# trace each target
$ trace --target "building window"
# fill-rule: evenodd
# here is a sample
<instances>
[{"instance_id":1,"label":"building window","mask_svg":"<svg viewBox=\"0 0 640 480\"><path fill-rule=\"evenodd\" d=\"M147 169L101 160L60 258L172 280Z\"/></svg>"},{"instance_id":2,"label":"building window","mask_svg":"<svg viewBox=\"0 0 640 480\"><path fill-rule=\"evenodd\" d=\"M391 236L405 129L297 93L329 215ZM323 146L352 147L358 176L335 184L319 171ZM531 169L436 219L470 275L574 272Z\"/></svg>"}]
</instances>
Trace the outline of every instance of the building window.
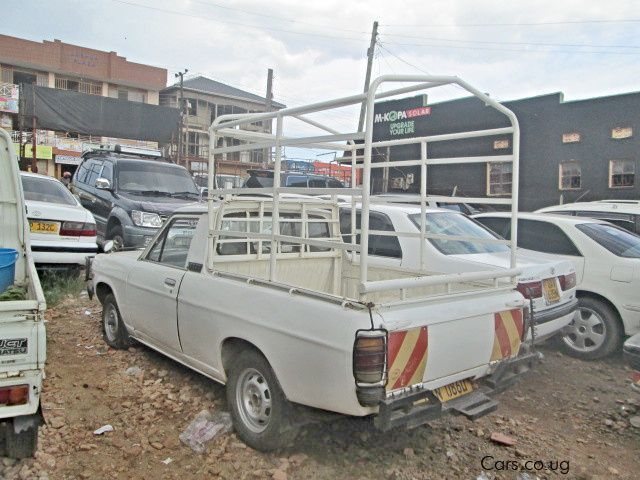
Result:
<instances>
[{"instance_id":1,"label":"building window","mask_svg":"<svg viewBox=\"0 0 640 480\"><path fill-rule=\"evenodd\" d=\"M506 195L511 194L512 188L512 164L509 162L502 162L498 163L487 163L487 195L491 196Z\"/></svg>"},{"instance_id":2,"label":"building window","mask_svg":"<svg viewBox=\"0 0 640 480\"><path fill-rule=\"evenodd\" d=\"M575 161L568 162L564 162L559 165L559 190L573 190L581 188L581 167L579 163Z\"/></svg>"},{"instance_id":3,"label":"building window","mask_svg":"<svg viewBox=\"0 0 640 480\"><path fill-rule=\"evenodd\" d=\"M623 159L625 160L609 160L609 188L633 187L635 183L635 160Z\"/></svg>"},{"instance_id":4,"label":"building window","mask_svg":"<svg viewBox=\"0 0 640 480\"><path fill-rule=\"evenodd\" d=\"M118 95L118 99L121 100L128 100L128 91L125 89L118 89L117 93Z\"/></svg>"},{"instance_id":5,"label":"building window","mask_svg":"<svg viewBox=\"0 0 640 480\"><path fill-rule=\"evenodd\" d=\"M183 99L185 100L187 108L187 114L190 116L197 116L198 114L198 103L196 99L188 98Z\"/></svg>"},{"instance_id":6,"label":"building window","mask_svg":"<svg viewBox=\"0 0 640 480\"><path fill-rule=\"evenodd\" d=\"M611 134L611 138L614 139L620 139L631 138L633 135L633 131L632 127L617 127L612 129Z\"/></svg>"},{"instance_id":7,"label":"building window","mask_svg":"<svg viewBox=\"0 0 640 480\"><path fill-rule=\"evenodd\" d=\"M102 84L86 81L77 80L69 78L60 77L56 76L55 81L55 88L58 89L72 91L94 95L102 95Z\"/></svg>"},{"instance_id":8,"label":"building window","mask_svg":"<svg viewBox=\"0 0 640 480\"><path fill-rule=\"evenodd\" d=\"M569 133L563 133L562 138L562 143L566 144L567 143L576 143L581 141L581 134L577 132L573 132Z\"/></svg>"}]
</instances>

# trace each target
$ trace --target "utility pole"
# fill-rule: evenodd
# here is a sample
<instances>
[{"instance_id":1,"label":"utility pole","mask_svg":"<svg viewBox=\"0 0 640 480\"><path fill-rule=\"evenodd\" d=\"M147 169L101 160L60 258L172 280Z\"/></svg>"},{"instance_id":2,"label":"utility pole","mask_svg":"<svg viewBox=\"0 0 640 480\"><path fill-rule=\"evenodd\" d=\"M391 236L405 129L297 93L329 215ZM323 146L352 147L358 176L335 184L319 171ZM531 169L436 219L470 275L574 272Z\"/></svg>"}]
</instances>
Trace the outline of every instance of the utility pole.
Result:
<instances>
[{"instance_id":1,"label":"utility pole","mask_svg":"<svg viewBox=\"0 0 640 480\"><path fill-rule=\"evenodd\" d=\"M364 88L363 92L365 93L368 91L370 82L372 66L373 59L374 55L378 32L378 22L374 20L371 38L370 45L367 51L367 65ZM358 126L358 132L362 132L364 125L364 119L366 107L366 100L363 100L361 108Z\"/></svg>"},{"instance_id":2,"label":"utility pole","mask_svg":"<svg viewBox=\"0 0 640 480\"><path fill-rule=\"evenodd\" d=\"M188 69L185 68L184 72L179 72L174 75L175 78L180 78L180 96L179 100L180 114L180 123L178 137L178 141L176 161L178 165L180 163L182 144L183 130L185 110L184 107L184 101L183 78L186 73L187 75ZM188 139L186 139L187 143L188 145Z\"/></svg>"},{"instance_id":3,"label":"utility pole","mask_svg":"<svg viewBox=\"0 0 640 480\"><path fill-rule=\"evenodd\" d=\"M31 172L38 173L37 158L36 130L36 112L35 93L35 89L32 89L33 95L33 101L32 124L32 155L31 168Z\"/></svg>"},{"instance_id":4,"label":"utility pole","mask_svg":"<svg viewBox=\"0 0 640 480\"><path fill-rule=\"evenodd\" d=\"M265 105L265 111L269 113L272 109L273 97L273 69L269 68L268 71L267 81L267 85ZM262 124L262 129L264 133L269 133L270 128L267 128L272 124L272 120L264 120ZM269 149L262 153L267 154L269 158L263 160L263 163L270 163L271 149Z\"/></svg>"}]
</instances>

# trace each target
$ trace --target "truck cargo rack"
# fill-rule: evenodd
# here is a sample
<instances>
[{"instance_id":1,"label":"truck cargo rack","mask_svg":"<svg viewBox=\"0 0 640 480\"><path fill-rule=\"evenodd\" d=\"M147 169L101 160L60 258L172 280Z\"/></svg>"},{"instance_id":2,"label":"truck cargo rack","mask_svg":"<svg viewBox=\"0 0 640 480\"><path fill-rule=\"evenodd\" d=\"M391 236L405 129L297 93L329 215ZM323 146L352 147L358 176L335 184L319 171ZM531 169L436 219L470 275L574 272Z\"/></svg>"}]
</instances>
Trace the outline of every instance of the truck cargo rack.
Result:
<instances>
[{"instance_id":1,"label":"truck cargo rack","mask_svg":"<svg viewBox=\"0 0 640 480\"><path fill-rule=\"evenodd\" d=\"M516 254L520 131L516 116L512 111L456 76L406 75L385 75L375 79L366 93L271 112L223 115L216 118L209 129L210 146L208 167L209 243L207 265L209 271L215 271L214 246L217 235L250 239L270 240L272 247L269 254L268 281L277 282L277 263L281 253L279 246L282 242L295 242L301 245L319 245L316 239L280 235L280 207L288 193L308 196L322 195L326 198L301 197L293 201L315 208L322 204L336 208L337 196L348 196L351 200L341 206L351 206L350 243L334 237L322 241L323 245L331 245L332 250L358 252L359 270L359 297L363 300L368 293L393 290L405 291L412 288L443 285L450 291L452 284L462 282L487 282L495 288L513 287L520 272L516 265ZM508 269L453 274L418 275L407 278L369 280L369 235L411 236L420 238L420 264L423 270L427 269L425 254L425 239L444 237L426 232L426 210L427 200L505 205L511 208L511 239L482 239L474 237L444 236L448 240L504 244L510 246L510 264ZM508 118L510 127L459 132L377 141L373 141L374 102L380 99L427 90L446 85L457 85ZM383 198L371 198L371 170L376 168L420 166L420 193L413 198L420 201L421 215L420 233L369 230L369 214L371 202L384 202ZM452 165L505 162L512 164L512 188L509 197L472 197L427 195L427 168L434 165ZM316 188L288 187L280 185L283 156L283 148L288 146L344 152L341 164L351 166L351 188ZM273 187L216 189L214 183L217 158L226 154L253 150L274 151ZM219 199L240 199L251 194L272 196L270 207L272 226L270 234L258 234L245 231L222 231L216 221L216 215L213 206ZM490 136L512 135L512 153L503 155L438 158L428 158L427 146L432 143ZM307 115L365 103L366 109L364 131L341 132L314 119ZM372 151L377 148L414 144L420 145L419 159L372 161ZM306 136L284 135L284 120L295 120L318 130L317 134ZM246 129L242 127L276 119L275 134ZM219 145L218 140L225 138L240 140L241 144ZM407 84L384 91L378 91L383 84ZM356 228L356 208L361 209L361 228ZM355 242L359 235L360 243Z\"/></svg>"}]
</instances>

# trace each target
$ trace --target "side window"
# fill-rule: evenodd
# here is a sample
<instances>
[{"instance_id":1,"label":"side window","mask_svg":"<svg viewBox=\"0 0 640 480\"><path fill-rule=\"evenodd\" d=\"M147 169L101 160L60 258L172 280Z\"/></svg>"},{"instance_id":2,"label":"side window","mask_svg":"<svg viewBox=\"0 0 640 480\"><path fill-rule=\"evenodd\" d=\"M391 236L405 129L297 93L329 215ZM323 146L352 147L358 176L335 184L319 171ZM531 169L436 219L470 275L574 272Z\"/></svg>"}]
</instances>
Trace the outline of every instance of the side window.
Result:
<instances>
[{"instance_id":1,"label":"side window","mask_svg":"<svg viewBox=\"0 0 640 480\"><path fill-rule=\"evenodd\" d=\"M88 172L85 183L92 187L95 186L95 182L99 176L103 163L102 161L96 161L91 163L92 164Z\"/></svg>"},{"instance_id":2,"label":"side window","mask_svg":"<svg viewBox=\"0 0 640 480\"><path fill-rule=\"evenodd\" d=\"M577 216L593 218L606 221L632 232L635 232L635 219L633 215L621 213L609 212L581 211L576 211Z\"/></svg>"},{"instance_id":3,"label":"side window","mask_svg":"<svg viewBox=\"0 0 640 480\"><path fill-rule=\"evenodd\" d=\"M325 188L327 187L327 183L325 179L320 177L309 177L309 179L308 183L310 188Z\"/></svg>"},{"instance_id":4,"label":"side window","mask_svg":"<svg viewBox=\"0 0 640 480\"><path fill-rule=\"evenodd\" d=\"M518 246L523 248L548 253L573 256L581 256L580 252L574 244L564 232L557 226L548 222L532 220L519 220L518 227Z\"/></svg>"},{"instance_id":5,"label":"side window","mask_svg":"<svg viewBox=\"0 0 640 480\"><path fill-rule=\"evenodd\" d=\"M286 180L286 186L291 187L307 187L307 178L309 177L303 176L289 176Z\"/></svg>"},{"instance_id":6,"label":"side window","mask_svg":"<svg viewBox=\"0 0 640 480\"><path fill-rule=\"evenodd\" d=\"M177 218L171 221L171 223L156 240L153 246L147 256L147 260L169 266L181 268L185 268L188 253L195 231L199 219L195 218Z\"/></svg>"},{"instance_id":7,"label":"side window","mask_svg":"<svg viewBox=\"0 0 640 480\"><path fill-rule=\"evenodd\" d=\"M330 188L343 188L344 186L341 182L335 179L330 178L328 179L327 180L327 186Z\"/></svg>"},{"instance_id":8,"label":"side window","mask_svg":"<svg viewBox=\"0 0 640 480\"><path fill-rule=\"evenodd\" d=\"M510 219L506 218L486 217L473 218L474 219L500 236L508 239L510 236Z\"/></svg>"},{"instance_id":9,"label":"side window","mask_svg":"<svg viewBox=\"0 0 640 480\"><path fill-rule=\"evenodd\" d=\"M556 215L560 215L571 216L575 215L577 213L574 211L566 211L562 210L564 211L546 211L545 213Z\"/></svg>"},{"instance_id":10,"label":"side window","mask_svg":"<svg viewBox=\"0 0 640 480\"><path fill-rule=\"evenodd\" d=\"M79 183L85 183L86 175L89 169L89 168L93 162L92 160L87 160L82 163L78 169L75 180Z\"/></svg>"},{"instance_id":11,"label":"side window","mask_svg":"<svg viewBox=\"0 0 640 480\"><path fill-rule=\"evenodd\" d=\"M369 254L379 256L395 258L402 258L402 253L398 238L395 236L371 235L370 236ZM386 215L378 214L370 214L369 230L388 231L393 232L394 228L392 222Z\"/></svg>"},{"instance_id":12,"label":"side window","mask_svg":"<svg viewBox=\"0 0 640 480\"><path fill-rule=\"evenodd\" d=\"M108 179L111 184L113 187L113 166L111 162L105 160L104 164L100 177L103 178Z\"/></svg>"}]
</instances>

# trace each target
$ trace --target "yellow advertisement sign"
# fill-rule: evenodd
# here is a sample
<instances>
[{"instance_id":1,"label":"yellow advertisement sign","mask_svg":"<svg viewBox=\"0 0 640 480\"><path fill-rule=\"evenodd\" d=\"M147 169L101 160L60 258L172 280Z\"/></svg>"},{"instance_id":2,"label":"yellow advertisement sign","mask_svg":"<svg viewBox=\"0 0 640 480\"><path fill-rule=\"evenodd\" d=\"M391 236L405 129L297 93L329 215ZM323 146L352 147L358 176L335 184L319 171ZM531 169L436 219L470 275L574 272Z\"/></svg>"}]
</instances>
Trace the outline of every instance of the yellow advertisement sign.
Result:
<instances>
[{"instance_id":1,"label":"yellow advertisement sign","mask_svg":"<svg viewBox=\"0 0 640 480\"><path fill-rule=\"evenodd\" d=\"M53 159L53 147L49 146L41 145L36 145L36 156L38 159L49 160ZM24 158L32 158L33 155L32 150L32 144L25 144L24 153ZM14 147L17 154L20 155L20 148L18 143L14 143Z\"/></svg>"}]
</instances>

